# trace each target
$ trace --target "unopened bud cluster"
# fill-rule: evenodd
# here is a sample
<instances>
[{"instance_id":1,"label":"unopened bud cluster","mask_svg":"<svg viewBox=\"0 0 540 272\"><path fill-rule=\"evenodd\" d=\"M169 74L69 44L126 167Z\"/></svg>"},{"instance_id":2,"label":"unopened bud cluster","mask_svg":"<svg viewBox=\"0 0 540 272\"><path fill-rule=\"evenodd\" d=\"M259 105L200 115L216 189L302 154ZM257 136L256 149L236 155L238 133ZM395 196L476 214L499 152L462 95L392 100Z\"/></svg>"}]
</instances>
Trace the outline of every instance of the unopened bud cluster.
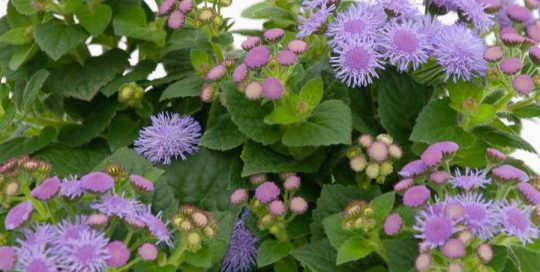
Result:
<instances>
[{"instance_id":1,"label":"unopened bud cluster","mask_svg":"<svg viewBox=\"0 0 540 272\"><path fill-rule=\"evenodd\" d=\"M179 29L183 27L188 23L193 26L201 26L207 24L212 24L217 28L221 27L224 21L222 16L220 14L221 7L227 7L232 4L232 0L221 0L209 2L207 3L212 5L205 5L199 8L193 0L164 0L162 4L160 5L158 13L159 16L168 16L167 21L168 26L173 29Z\"/></svg>"},{"instance_id":2,"label":"unopened bud cluster","mask_svg":"<svg viewBox=\"0 0 540 272\"><path fill-rule=\"evenodd\" d=\"M5 209L10 206L11 200L22 192L24 188L28 188L33 181L43 179L49 175L50 169L50 164L38 159L33 159L27 156L20 157L16 157L9 159L0 165L0 187L2 191L0 195L0 202Z\"/></svg>"},{"instance_id":3,"label":"unopened bud cluster","mask_svg":"<svg viewBox=\"0 0 540 272\"><path fill-rule=\"evenodd\" d=\"M144 89L133 82L129 83L127 83L121 86L119 90L118 99L119 102L129 107L139 107L141 104L142 99L144 95Z\"/></svg>"},{"instance_id":4,"label":"unopened bud cluster","mask_svg":"<svg viewBox=\"0 0 540 272\"><path fill-rule=\"evenodd\" d=\"M186 204L181 206L179 212L172 216L172 223L180 232L182 237L187 243L188 247L191 252L197 252L201 249L202 243L204 239L214 239L217 233L217 225L215 220L210 213L192 205Z\"/></svg>"},{"instance_id":5,"label":"unopened bud cluster","mask_svg":"<svg viewBox=\"0 0 540 272\"><path fill-rule=\"evenodd\" d=\"M293 220L296 215L306 213L308 206L307 200L296 194L301 184L301 178L294 173L284 173L279 175L283 183L283 193L277 184L271 181L267 181L267 177L263 174L250 176L250 182L255 188L254 196L250 201L248 189L242 188L236 190L231 194L230 203L237 205L246 205L257 218L257 225L260 230L268 231L280 240L288 240L287 224Z\"/></svg>"},{"instance_id":6,"label":"unopened bud cluster","mask_svg":"<svg viewBox=\"0 0 540 272\"><path fill-rule=\"evenodd\" d=\"M346 207L343 212L342 228L346 230L351 230L360 229L364 231L369 231L375 227L376 222L373 216L373 209L371 205L367 202L363 200L352 200Z\"/></svg>"},{"instance_id":7,"label":"unopened bud cluster","mask_svg":"<svg viewBox=\"0 0 540 272\"><path fill-rule=\"evenodd\" d=\"M386 177L394 171L394 161L401 158L403 153L401 147L393 142L392 137L386 134L381 134L374 138L370 135L364 134L359 137L358 142L359 145L351 147L347 154L349 161L350 168L357 173L365 173L366 176L377 181L377 183L384 183Z\"/></svg>"}]
</instances>

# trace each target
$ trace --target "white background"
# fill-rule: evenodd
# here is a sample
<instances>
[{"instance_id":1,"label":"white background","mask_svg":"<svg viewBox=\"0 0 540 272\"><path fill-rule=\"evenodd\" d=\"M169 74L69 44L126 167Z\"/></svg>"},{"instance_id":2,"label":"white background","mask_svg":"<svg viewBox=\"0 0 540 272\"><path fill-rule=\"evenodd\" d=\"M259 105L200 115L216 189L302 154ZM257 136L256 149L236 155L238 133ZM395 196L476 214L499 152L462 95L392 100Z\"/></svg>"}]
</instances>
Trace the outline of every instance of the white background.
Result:
<instances>
[{"instance_id":1,"label":"white background","mask_svg":"<svg viewBox=\"0 0 540 272\"><path fill-rule=\"evenodd\" d=\"M239 17L242 10L256 2L260 2L262 0L233 0L232 6L224 9L225 16L237 19L233 29L261 28L261 21L242 18ZM522 137L536 148L536 150L540 151L540 124L537 119L533 120L527 120L523 122L523 128ZM516 158L524 160L527 165L539 172L540 172L540 158L538 155L523 151L518 151L513 154ZM0 0L0 16L4 16L6 11L7 0ZM152 76L159 77L164 76L164 74L161 68L160 71L156 71ZM146 0L153 9L158 10L153 0ZM239 44L242 38L238 36L235 36L235 44Z\"/></svg>"}]
</instances>

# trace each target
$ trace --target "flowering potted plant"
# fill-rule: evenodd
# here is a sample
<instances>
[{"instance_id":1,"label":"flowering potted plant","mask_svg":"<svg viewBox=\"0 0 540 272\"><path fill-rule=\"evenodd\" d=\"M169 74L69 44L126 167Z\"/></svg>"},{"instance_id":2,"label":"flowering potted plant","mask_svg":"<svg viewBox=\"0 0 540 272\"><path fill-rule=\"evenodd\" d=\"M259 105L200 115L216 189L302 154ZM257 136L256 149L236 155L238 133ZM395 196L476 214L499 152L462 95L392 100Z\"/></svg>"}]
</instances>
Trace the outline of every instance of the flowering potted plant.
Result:
<instances>
[{"instance_id":1,"label":"flowering potted plant","mask_svg":"<svg viewBox=\"0 0 540 272\"><path fill-rule=\"evenodd\" d=\"M261 20L263 28L233 28L235 18L227 18L233 0L4 0L6 14L0 18L0 271L321 271L518 271L535 272L540 265L540 180L533 165L511 156L516 149L536 153L534 147L520 136L523 120L539 117L540 1L486 0L260 0L245 8L242 17Z\"/></svg>"}]
</instances>

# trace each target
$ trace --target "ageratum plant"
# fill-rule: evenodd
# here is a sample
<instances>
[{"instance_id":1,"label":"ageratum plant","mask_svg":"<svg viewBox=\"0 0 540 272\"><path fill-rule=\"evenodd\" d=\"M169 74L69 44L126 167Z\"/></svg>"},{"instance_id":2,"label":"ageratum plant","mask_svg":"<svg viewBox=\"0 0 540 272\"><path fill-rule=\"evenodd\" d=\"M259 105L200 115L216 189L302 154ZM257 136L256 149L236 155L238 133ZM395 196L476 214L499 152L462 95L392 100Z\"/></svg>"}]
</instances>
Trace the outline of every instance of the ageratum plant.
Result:
<instances>
[{"instance_id":1,"label":"ageratum plant","mask_svg":"<svg viewBox=\"0 0 540 272\"><path fill-rule=\"evenodd\" d=\"M522 120L540 117L539 73L540 52L539 0L348 0L262 0L243 10L242 17L261 20L263 28L232 29L235 19L223 15L233 0L8 0L0 28L0 271L61 272L142 271L328 271L513 271L536 272L540 266L540 176L511 154L517 149L537 153L520 135Z\"/></svg>"}]
</instances>

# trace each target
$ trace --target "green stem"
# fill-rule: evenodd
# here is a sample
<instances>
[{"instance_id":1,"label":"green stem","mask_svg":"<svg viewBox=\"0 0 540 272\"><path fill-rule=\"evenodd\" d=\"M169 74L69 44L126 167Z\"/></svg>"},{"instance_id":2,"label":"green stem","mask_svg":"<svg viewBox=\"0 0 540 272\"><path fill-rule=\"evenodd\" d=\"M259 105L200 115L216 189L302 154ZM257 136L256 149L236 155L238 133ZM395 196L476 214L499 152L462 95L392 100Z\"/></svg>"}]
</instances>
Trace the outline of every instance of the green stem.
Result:
<instances>
[{"instance_id":1,"label":"green stem","mask_svg":"<svg viewBox=\"0 0 540 272\"><path fill-rule=\"evenodd\" d=\"M534 97L530 97L515 103L507 106L506 109L506 110L511 111L522 108L531 104L535 101L535 99Z\"/></svg>"},{"instance_id":2,"label":"green stem","mask_svg":"<svg viewBox=\"0 0 540 272\"><path fill-rule=\"evenodd\" d=\"M173 265L176 267L178 267L183 261L184 254L186 251L188 247L188 245L187 241L183 240L179 245L168 260L167 264Z\"/></svg>"},{"instance_id":3,"label":"green stem","mask_svg":"<svg viewBox=\"0 0 540 272\"><path fill-rule=\"evenodd\" d=\"M113 268L109 271L114 272L119 272L124 271L129 269L139 262L141 261L140 257L136 257L136 258L132 260L132 261L121 267L115 269Z\"/></svg>"},{"instance_id":4,"label":"green stem","mask_svg":"<svg viewBox=\"0 0 540 272\"><path fill-rule=\"evenodd\" d=\"M381 240L377 232L369 232L368 234L369 238L369 242L372 247L373 245L374 250L384 261L388 263L389 259L385 251L384 245Z\"/></svg>"}]
</instances>

